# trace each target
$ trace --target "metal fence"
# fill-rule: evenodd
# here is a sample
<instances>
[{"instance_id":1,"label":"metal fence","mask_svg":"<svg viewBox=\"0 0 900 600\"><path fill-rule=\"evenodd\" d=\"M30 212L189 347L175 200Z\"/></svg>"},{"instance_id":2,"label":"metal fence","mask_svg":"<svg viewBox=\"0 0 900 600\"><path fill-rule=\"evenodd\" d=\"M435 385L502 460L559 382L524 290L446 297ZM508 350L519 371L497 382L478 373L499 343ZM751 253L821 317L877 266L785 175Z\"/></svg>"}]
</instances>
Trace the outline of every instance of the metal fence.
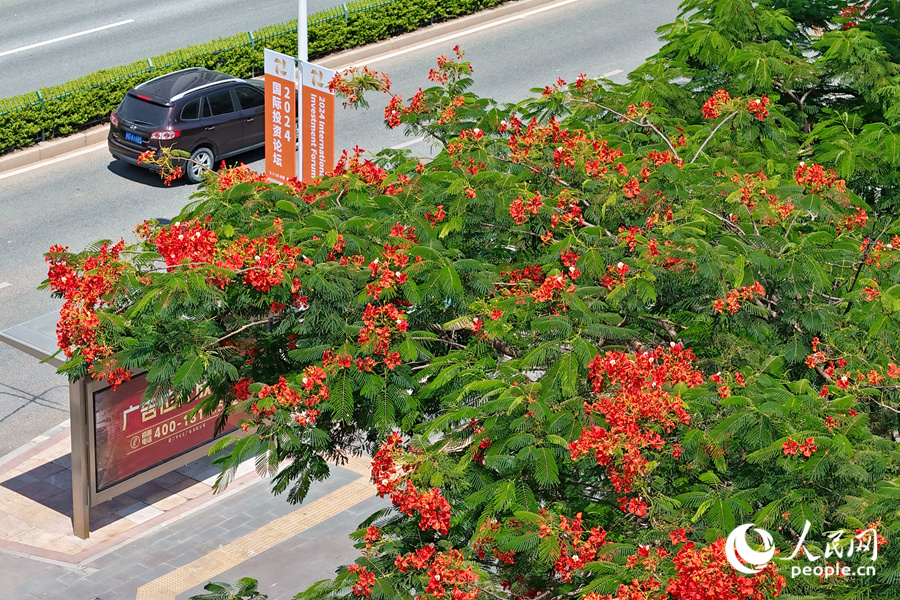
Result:
<instances>
[{"instance_id":1,"label":"metal fence","mask_svg":"<svg viewBox=\"0 0 900 600\"><path fill-rule=\"evenodd\" d=\"M199 57L206 57L248 45L254 47L276 37L297 31L297 21L293 21L264 27L254 32L244 33L175 51L122 66L96 72L61 85L52 86L6 99L0 99L0 115L34 107L43 107L45 102L61 99L70 95L115 83L124 79L151 73L190 62ZM356 0L333 8L318 12L308 16L308 27L340 18L347 20L351 14L362 12L404 0Z\"/></svg>"}]
</instances>

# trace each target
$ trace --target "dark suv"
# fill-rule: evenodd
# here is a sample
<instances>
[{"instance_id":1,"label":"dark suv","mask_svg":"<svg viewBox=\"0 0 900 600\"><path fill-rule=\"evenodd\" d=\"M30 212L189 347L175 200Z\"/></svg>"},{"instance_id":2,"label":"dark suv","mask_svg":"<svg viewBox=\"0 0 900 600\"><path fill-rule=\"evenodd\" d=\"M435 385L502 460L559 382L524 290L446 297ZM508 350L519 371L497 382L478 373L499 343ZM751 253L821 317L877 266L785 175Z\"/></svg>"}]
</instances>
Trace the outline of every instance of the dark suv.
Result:
<instances>
[{"instance_id":1,"label":"dark suv","mask_svg":"<svg viewBox=\"0 0 900 600\"><path fill-rule=\"evenodd\" d=\"M217 161L264 145L264 116L265 106L264 87L261 81L239 79L226 74L199 67L177 71L152 79L129 90L121 103L110 115L109 149L114 158L137 164L139 155L149 150L156 150L165 145L189 152L194 162L186 164L185 173L192 182L199 182L205 168L212 169Z\"/></svg>"}]
</instances>

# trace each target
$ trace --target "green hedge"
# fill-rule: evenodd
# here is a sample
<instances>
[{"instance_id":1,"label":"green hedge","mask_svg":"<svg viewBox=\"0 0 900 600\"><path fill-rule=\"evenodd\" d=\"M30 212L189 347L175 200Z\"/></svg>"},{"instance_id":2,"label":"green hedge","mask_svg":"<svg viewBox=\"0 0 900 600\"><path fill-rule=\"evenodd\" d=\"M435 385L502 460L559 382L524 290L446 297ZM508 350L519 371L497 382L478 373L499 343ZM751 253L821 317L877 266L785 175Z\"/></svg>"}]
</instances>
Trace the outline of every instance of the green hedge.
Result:
<instances>
[{"instance_id":1,"label":"green hedge","mask_svg":"<svg viewBox=\"0 0 900 600\"><path fill-rule=\"evenodd\" d=\"M110 111L116 107L128 89L154 77L183 68L200 66L228 73L238 77L253 77L263 69L263 49L267 48L294 56L297 48L297 21L293 21L191 47L112 69L102 70L64 85L51 87L0 101L0 155L50 138L67 135L107 121ZM311 59L406 33L432 23L440 22L495 6L507 0L360 0L308 16L309 55Z\"/></svg>"}]
</instances>

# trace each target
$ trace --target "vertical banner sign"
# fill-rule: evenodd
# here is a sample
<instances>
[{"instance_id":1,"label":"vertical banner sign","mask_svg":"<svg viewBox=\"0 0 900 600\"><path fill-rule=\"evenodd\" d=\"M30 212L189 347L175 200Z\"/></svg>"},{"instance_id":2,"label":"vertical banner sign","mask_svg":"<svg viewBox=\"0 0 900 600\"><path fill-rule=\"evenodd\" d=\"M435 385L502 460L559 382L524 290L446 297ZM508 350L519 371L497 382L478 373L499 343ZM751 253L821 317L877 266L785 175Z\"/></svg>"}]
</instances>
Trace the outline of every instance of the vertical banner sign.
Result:
<instances>
[{"instance_id":1,"label":"vertical banner sign","mask_svg":"<svg viewBox=\"0 0 900 600\"><path fill-rule=\"evenodd\" d=\"M301 162L302 168L301 179L306 182L323 175L334 168L334 95L328 88L328 84L335 75L335 71L301 60L302 82L302 103L301 112L303 117L301 125L302 149Z\"/></svg>"},{"instance_id":2,"label":"vertical banner sign","mask_svg":"<svg viewBox=\"0 0 900 600\"><path fill-rule=\"evenodd\" d=\"M296 105L296 79L295 58L266 49L264 49L264 60L266 115L265 139L266 175L270 179L283 184L297 175L296 150L296 128L297 124Z\"/></svg>"}]
</instances>

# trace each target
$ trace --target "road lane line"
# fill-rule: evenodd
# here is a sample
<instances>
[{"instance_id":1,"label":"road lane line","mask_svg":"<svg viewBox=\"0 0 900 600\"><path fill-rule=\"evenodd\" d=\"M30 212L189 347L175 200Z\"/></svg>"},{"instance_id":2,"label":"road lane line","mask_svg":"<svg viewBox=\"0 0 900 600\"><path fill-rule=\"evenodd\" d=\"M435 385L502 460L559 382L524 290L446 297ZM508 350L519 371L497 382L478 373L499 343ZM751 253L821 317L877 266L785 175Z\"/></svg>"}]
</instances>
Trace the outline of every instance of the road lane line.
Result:
<instances>
[{"instance_id":1,"label":"road lane line","mask_svg":"<svg viewBox=\"0 0 900 600\"><path fill-rule=\"evenodd\" d=\"M547 10L564 6L580 0L562 0L562 1L517 15L511 16L468 29L447 35L425 42L399 50L381 55L377 57L358 63L352 63L334 69L338 71L355 67L360 67L415 51L452 40L460 37L526 18Z\"/></svg>"},{"instance_id":2,"label":"road lane line","mask_svg":"<svg viewBox=\"0 0 900 600\"><path fill-rule=\"evenodd\" d=\"M37 162L31 165L11 170L6 172L0 173L0 180L61 162L88 153L103 149L107 149L108 143L104 141L99 143L46 160Z\"/></svg>"},{"instance_id":3,"label":"road lane line","mask_svg":"<svg viewBox=\"0 0 900 600\"><path fill-rule=\"evenodd\" d=\"M419 136L408 141L391 147L391 149L401 149L418 143L425 140L425 136Z\"/></svg>"},{"instance_id":4,"label":"road lane line","mask_svg":"<svg viewBox=\"0 0 900 600\"><path fill-rule=\"evenodd\" d=\"M6 282L0 282L0 289L7 288L5 287L9 287L13 284Z\"/></svg>"},{"instance_id":5,"label":"road lane line","mask_svg":"<svg viewBox=\"0 0 900 600\"><path fill-rule=\"evenodd\" d=\"M615 69L604 74L600 77L607 78L608 78L621 73L624 71L621 69Z\"/></svg>"},{"instance_id":6,"label":"road lane line","mask_svg":"<svg viewBox=\"0 0 900 600\"><path fill-rule=\"evenodd\" d=\"M128 24L133 23L133 19L127 20L75 33L45 41L2 52L0 52L0 57L28 50L46 45L55 43L77 37Z\"/></svg>"}]
</instances>

